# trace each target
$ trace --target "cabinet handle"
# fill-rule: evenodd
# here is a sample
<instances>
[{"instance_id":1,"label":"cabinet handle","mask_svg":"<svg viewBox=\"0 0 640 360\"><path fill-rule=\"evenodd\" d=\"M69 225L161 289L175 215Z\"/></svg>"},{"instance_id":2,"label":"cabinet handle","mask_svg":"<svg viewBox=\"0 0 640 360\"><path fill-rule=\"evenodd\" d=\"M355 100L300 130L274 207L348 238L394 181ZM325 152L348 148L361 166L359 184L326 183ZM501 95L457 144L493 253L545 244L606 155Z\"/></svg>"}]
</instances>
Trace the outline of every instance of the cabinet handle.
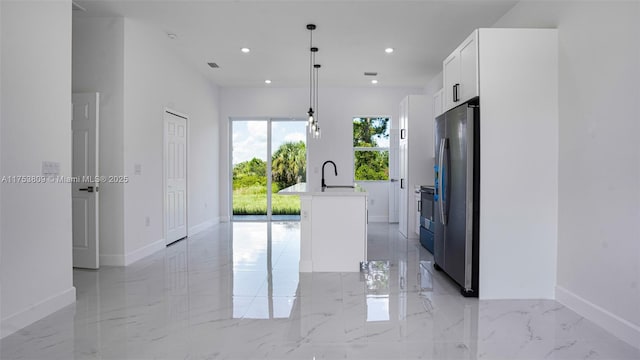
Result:
<instances>
[{"instance_id":1,"label":"cabinet handle","mask_svg":"<svg viewBox=\"0 0 640 360\"><path fill-rule=\"evenodd\" d=\"M459 95L459 88L460 84L458 83L453 86L453 100L454 102L458 102L460 100Z\"/></svg>"}]
</instances>

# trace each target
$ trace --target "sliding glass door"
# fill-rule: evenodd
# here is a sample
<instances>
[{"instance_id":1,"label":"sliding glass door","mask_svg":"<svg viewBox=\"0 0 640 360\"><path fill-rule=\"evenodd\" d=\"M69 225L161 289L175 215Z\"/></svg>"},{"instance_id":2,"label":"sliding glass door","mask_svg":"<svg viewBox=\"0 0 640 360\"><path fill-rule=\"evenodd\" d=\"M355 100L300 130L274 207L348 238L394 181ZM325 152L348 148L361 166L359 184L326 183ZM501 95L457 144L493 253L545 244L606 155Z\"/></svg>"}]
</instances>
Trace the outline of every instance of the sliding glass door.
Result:
<instances>
[{"instance_id":1,"label":"sliding glass door","mask_svg":"<svg viewBox=\"0 0 640 360\"><path fill-rule=\"evenodd\" d=\"M232 185L232 212L234 220L251 220L255 221L274 220L300 220L299 197L278 195L278 190L306 181L306 121L297 119L233 119L231 123Z\"/></svg>"}]
</instances>

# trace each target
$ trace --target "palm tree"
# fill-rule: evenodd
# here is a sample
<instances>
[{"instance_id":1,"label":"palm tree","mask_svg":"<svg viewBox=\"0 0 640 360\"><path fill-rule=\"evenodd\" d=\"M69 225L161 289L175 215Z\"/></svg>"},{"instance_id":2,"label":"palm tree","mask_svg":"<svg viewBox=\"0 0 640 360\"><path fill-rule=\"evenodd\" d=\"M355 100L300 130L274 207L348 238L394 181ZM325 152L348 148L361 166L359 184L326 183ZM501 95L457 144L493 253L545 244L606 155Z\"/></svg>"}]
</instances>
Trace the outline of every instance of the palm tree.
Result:
<instances>
[{"instance_id":1,"label":"palm tree","mask_svg":"<svg viewBox=\"0 0 640 360\"><path fill-rule=\"evenodd\" d=\"M306 176L306 144L302 141L297 142L286 142L281 145L272 156L272 179L277 184L280 189L296 184L304 180Z\"/></svg>"}]
</instances>

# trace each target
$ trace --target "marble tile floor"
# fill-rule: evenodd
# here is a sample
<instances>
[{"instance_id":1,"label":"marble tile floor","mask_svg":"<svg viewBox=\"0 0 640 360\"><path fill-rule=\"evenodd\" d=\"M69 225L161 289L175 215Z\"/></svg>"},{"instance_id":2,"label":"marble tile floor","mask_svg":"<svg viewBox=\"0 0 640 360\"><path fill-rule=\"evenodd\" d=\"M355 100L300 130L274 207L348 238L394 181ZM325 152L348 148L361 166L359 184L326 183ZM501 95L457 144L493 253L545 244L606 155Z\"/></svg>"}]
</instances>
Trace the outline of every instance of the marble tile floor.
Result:
<instances>
[{"instance_id":1,"label":"marble tile floor","mask_svg":"<svg viewBox=\"0 0 640 360\"><path fill-rule=\"evenodd\" d=\"M74 284L77 289L77 303L53 314L0 341L0 359L378 359L640 359L640 352L555 301L481 301L463 298L450 280L432 269L432 257L416 241L402 239L393 225L369 224L368 257L372 261L363 273L298 273L299 243L299 222L238 222L220 224L125 268L104 267L97 271L74 270Z\"/></svg>"}]
</instances>

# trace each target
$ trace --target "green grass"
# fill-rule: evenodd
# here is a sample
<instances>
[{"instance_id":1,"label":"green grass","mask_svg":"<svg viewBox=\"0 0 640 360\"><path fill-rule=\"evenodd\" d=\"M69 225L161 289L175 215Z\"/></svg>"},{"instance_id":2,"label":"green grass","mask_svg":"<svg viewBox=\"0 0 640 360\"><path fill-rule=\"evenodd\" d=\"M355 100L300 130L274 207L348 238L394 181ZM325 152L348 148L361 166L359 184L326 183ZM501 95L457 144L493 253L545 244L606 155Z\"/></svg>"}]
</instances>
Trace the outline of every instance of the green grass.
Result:
<instances>
[{"instance_id":1,"label":"green grass","mask_svg":"<svg viewBox=\"0 0 640 360\"><path fill-rule=\"evenodd\" d=\"M238 188L233 190L233 215L266 215L266 188L259 186L252 186L250 187ZM272 202L272 211L273 215L300 215L300 201L298 196L284 195L277 195L277 187L273 189Z\"/></svg>"}]
</instances>

